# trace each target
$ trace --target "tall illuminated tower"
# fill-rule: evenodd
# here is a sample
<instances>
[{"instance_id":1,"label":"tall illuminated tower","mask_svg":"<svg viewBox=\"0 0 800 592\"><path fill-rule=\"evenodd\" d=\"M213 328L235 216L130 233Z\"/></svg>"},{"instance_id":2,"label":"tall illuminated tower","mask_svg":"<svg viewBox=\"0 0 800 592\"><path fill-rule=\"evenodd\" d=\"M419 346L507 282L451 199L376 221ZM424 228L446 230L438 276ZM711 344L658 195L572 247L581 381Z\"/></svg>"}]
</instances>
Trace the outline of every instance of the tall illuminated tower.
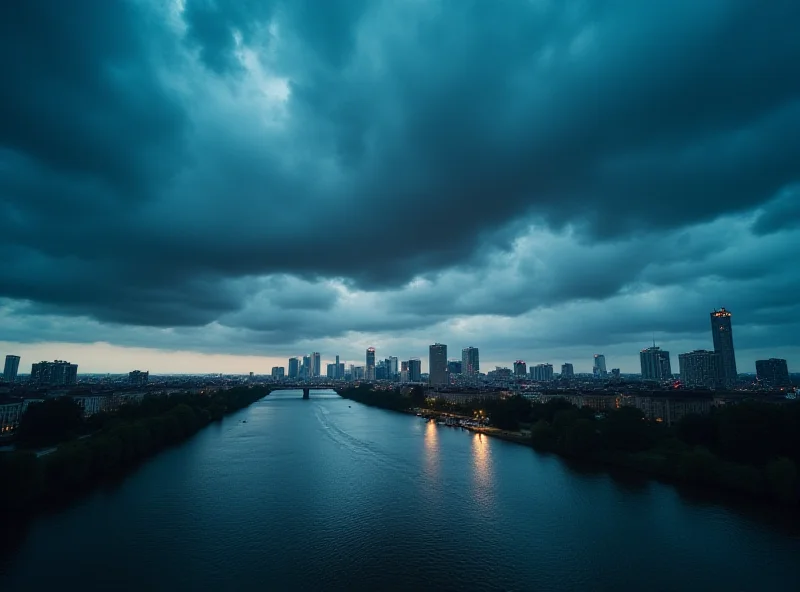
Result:
<instances>
[{"instance_id":1,"label":"tall illuminated tower","mask_svg":"<svg viewBox=\"0 0 800 592\"><path fill-rule=\"evenodd\" d=\"M737 372L732 332L731 313L724 308L710 312L711 327L714 347L714 351L720 355L721 361L721 376L726 386L730 386L736 383L737 377Z\"/></svg>"}]
</instances>

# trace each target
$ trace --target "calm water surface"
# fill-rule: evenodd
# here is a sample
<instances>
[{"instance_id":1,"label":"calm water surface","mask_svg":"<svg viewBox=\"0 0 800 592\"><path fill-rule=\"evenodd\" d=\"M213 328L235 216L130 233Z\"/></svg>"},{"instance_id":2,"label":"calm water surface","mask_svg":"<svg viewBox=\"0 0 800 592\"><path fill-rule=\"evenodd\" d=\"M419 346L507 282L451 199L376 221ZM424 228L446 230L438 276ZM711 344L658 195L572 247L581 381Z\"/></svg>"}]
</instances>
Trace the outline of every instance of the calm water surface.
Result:
<instances>
[{"instance_id":1,"label":"calm water surface","mask_svg":"<svg viewBox=\"0 0 800 592\"><path fill-rule=\"evenodd\" d=\"M358 590L411 589L551 590L800 590L800 532L795 514L712 502L648 480L613 477L605 472L578 468L527 448L343 400L333 393L314 392L308 401L297 392L277 392L200 433L183 445L158 455L117 486L93 494L66 510L34 521L20 547L0 561L0 590L231 590L336 589Z\"/></svg>"}]
</instances>

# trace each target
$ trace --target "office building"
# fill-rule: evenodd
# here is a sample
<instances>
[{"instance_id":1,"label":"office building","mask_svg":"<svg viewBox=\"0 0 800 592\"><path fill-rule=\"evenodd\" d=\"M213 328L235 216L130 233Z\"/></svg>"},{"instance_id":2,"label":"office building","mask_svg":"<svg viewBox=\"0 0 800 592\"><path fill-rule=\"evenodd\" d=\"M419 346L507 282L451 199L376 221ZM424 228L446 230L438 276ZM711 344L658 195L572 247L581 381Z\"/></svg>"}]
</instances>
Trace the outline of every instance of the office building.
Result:
<instances>
[{"instance_id":1,"label":"office building","mask_svg":"<svg viewBox=\"0 0 800 592\"><path fill-rule=\"evenodd\" d=\"M478 375L480 373L479 354L478 348L472 346L462 349L462 373L468 376Z\"/></svg>"},{"instance_id":2,"label":"office building","mask_svg":"<svg viewBox=\"0 0 800 592\"><path fill-rule=\"evenodd\" d=\"M462 360L448 360L448 372L450 376L458 375L462 374L462 370L463 362Z\"/></svg>"},{"instance_id":3,"label":"office building","mask_svg":"<svg viewBox=\"0 0 800 592\"><path fill-rule=\"evenodd\" d=\"M57 360L53 362L43 361L32 365L30 381L35 384L45 386L71 386L77 384L77 365L61 360Z\"/></svg>"},{"instance_id":4,"label":"office building","mask_svg":"<svg viewBox=\"0 0 800 592\"><path fill-rule=\"evenodd\" d=\"M569 363L564 363L561 367L561 379L570 379L574 378L574 371L573 364Z\"/></svg>"},{"instance_id":5,"label":"office building","mask_svg":"<svg viewBox=\"0 0 800 592\"><path fill-rule=\"evenodd\" d=\"M670 357L669 352L660 349L659 347L653 346L640 351L640 362L642 379L645 380L661 382L671 380L672 376Z\"/></svg>"},{"instance_id":6,"label":"office building","mask_svg":"<svg viewBox=\"0 0 800 592\"><path fill-rule=\"evenodd\" d=\"M311 366L310 375L312 378L321 377L321 356L319 352L313 352L311 355Z\"/></svg>"},{"instance_id":7,"label":"office building","mask_svg":"<svg viewBox=\"0 0 800 592\"><path fill-rule=\"evenodd\" d=\"M421 360L418 358L413 358L408 361L409 382L421 382L422 378L421 367Z\"/></svg>"},{"instance_id":8,"label":"office building","mask_svg":"<svg viewBox=\"0 0 800 592\"><path fill-rule=\"evenodd\" d=\"M548 382L553 380L553 368L552 364L546 363L538 364L531 367L530 372L532 380L540 382Z\"/></svg>"},{"instance_id":9,"label":"office building","mask_svg":"<svg viewBox=\"0 0 800 592\"><path fill-rule=\"evenodd\" d=\"M352 380L356 381L365 379L365 366L352 366Z\"/></svg>"},{"instance_id":10,"label":"office building","mask_svg":"<svg viewBox=\"0 0 800 592\"><path fill-rule=\"evenodd\" d=\"M391 356L386 360L389 365L389 370L390 378L395 379L399 373L398 358L395 356Z\"/></svg>"},{"instance_id":11,"label":"office building","mask_svg":"<svg viewBox=\"0 0 800 592\"><path fill-rule=\"evenodd\" d=\"M343 370L343 366L340 362L340 356L336 354L335 360L334 379L342 379L344 374Z\"/></svg>"},{"instance_id":12,"label":"office building","mask_svg":"<svg viewBox=\"0 0 800 592\"><path fill-rule=\"evenodd\" d=\"M339 366L335 363L328 363L327 366L326 377L329 379L334 379L336 378L337 366Z\"/></svg>"},{"instance_id":13,"label":"office building","mask_svg":"<svg viewBox=\"0 0 800 592\"><path fill-rule=\"evenodd\" d=\"M693 387L705 387L714 388L718 387L723 380L722 360L720 353L704 350L696 350L688 353L679 354L679 366L681 382L686 386Z\"/></svg>"},{"instance_id":14,"label":"office building","mask_svg":"<svg viewBox=\"0 0 800 592\"><path fill-rule=\"evenodd\" d=\"M299 372L300 366L298 358L294 357L288 359L288 379L297 379L299 376Z\"/></svg>"},{"instance_id":15,"label":"office building","mask_svg":"<svg viewBox=\"0 0 800 592\"><path fill-rule=\"evenodd\" d=\"M781 387L790 386L791 382L789 377L787 361L783 359L772 358L767 360L757 360L755 364L756 370L757 380L766 386L775 387Z\"/></svg>"},{"instance_id":16,"label":"office building","mask_svg":"<svg viewBox=\"0 0 800 592\"><path fill-rule=\"evenodd\" d=\"M606 363L605 356L602 354L595 354L593 361L593 374L595 378L604 378L607 376Z\"/></svg>"},{"instance_id":17,"label":"office building","mask_svg":"<svg viewBox=\"0 0 800 592\"><path fill-rule=\"evenodd\" d=\"M410 381L409 370L409 361L402 361L400 364L400 382L406 383Z\"/></svg>"},{"instance_id":18,"label":"office building","mask_svg":"<svg viewBox=\"0 0 800 592\"><path fill-rule=\"evenodd\" d=\"M312 375L312 370L311 355L306 355L302 357L302 364L300 370L300 378L305 379L309 379Z\"/></svg>"},{"instance_id":19,"label":"office building","mask_svg":"<svg viewBox=\"0 0 800 592\"><path fill-rule=\"evenodd\" d=\"M284 367L272 367L271 372L271 377L274 379L283 379L285 376L285 371Z\"/></svg>"},{"instance_id":20,"label":"office building","mask_svg":"<svg viewBox=\"0 0 800 592\"><path fill-rule=\"evenodd\" d=\"M129 376L128 381L130 385L137 386L142 386L146 385L149 381L149 371L141 372L143 371L136 370L129 372Z\"/></svg>"},{"instance_id":21,"label":"office building","mask_svg":"<svg viewBox=\"0 0 800 592\"><path fill-rule=\"evenodd\" d=\"M365 380L375 380L376 365L375 356L375 347L369 347L366 351Z\"/></svg>"},{"instance_id":22,"label":"office building","mask_svg":"<svg viewBox=\"0 0 800 592\"><path fill-rule=\"evenodd\" d=\"M721 377L727 387L735 384L738 376L736 366L732 332L731 313L723 307L710 313L711 326L714 349L715 352L720 355L721 365Z\"/></svg>"},{"instance_id":23,"label":"office building","mask_svg":"<svg viewBox=\"0 0 800 592\"><path fill-rule=\"evenodd\" d=\"M514 361L513 368L514 376L522 378L526 377L527 373L527 366L525 361L521 360Z\"/></svg>"},{"instance_id":24,"label":"office building","mask_svg":"<svg viewBox=\"0 0 800 592\"><path fill-rule=\"evenodd\" d=\"M19 356L9 354L5 356L4 377L5 382L10 383L15 382L17 378L20 359Z\"/></svg>"},{"instance_id":25,"label":"office building","mask_svg":"<svg viewBox=\"0 0 800 592\"><path fill-rule=\"evenodd\" d=\"M388 371L387 366L385 360L380 360L377 364L375 371L375 380L388 380Z\"/></svg>"},{"instance_id":26,"label":"office building","mask_svg":"<svg viewBox=\"0 0 800 592\"><path fill-rule=\"evenodd\" d=\"M443 386L449 384L447 372L447 346L444 344L436 343L429 346L429 382L431 386Z\"/></svg>"}]
</instances>

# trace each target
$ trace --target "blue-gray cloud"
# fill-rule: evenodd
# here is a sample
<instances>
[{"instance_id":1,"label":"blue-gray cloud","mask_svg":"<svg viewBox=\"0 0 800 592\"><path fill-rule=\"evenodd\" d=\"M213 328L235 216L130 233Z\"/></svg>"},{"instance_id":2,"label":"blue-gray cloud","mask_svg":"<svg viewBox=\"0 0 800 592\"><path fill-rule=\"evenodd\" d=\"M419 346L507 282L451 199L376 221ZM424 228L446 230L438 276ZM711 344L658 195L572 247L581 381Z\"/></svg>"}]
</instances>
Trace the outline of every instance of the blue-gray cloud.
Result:
<instances>
[{"instance_id":1,"label":"blue-gray cloud","mask_svg":"<svg viewBox=\"0 0 800 592\"><path fill-rule=\"evenodd\" d=\"M601 302L679 285L694 293L716 291L754 312L740 319L773 326L766 309L792 305L763 284L796 289L791 253L798 253L796 191L800 176L800 79L794 74L800 55L800 4L787 0L760 5L712 0L703 3L549 2L309 2L234 0L186 0L182 3L75 0L66 8L39 0L0 9L0 59L8 89L0 99L0 245L7 257L0 271L0 296L29 306L26 318L88 318L109 326L198 327L216 324L282 343L362 332L414 331L480 315L519 316L580 302ZM620 334L644 330L623 314ZM615 337L599 325L586 343Z\"/></svg>"}]
</instances>

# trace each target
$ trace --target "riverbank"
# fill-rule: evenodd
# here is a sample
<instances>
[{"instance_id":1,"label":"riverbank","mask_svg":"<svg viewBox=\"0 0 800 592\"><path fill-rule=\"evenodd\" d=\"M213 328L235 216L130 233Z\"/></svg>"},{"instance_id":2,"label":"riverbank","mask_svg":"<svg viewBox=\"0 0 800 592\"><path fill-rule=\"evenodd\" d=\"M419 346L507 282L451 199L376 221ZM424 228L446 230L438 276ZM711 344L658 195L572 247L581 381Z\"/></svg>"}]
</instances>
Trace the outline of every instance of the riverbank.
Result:
<instances>
[{"instance_id":1,"label":"riverbank","mask_svg":"<svg viewBox=\"0 0 800 592\"><path fill-rule=\"evenodd\" d=\"M39 455L33 450L21 450L0 454L0 513L18 518L31 515L50 507L68 502L89 491L110 478L118 478L159 452L186 440L204 427L228 414L243 408L269 394L269 390L259 387L238 387L200 395L180 395L146 398L141 404L122 407L116 414L89 420L99 424L91 437L79 437L58 443L57 449L46 455Z\"/></svg>"},{"instance_id":2,"label":"riverbank","mask_svg":"<svg viewBox=\"0 0 800 592\"><path fill-rule=\"evenodd\" d=\"M424 406L441 403L417 398L401 391L376 391L363 387L346 391L342 396L376 407L437 418L444 417L459 418L467 423L484 413L496 425L489 427L464 425L460 427L573 460L638 472L665 482L681 483L730 492L759 500L796 506L800 500L800 479L794 458L796 451L792 444L798 437L793 425L800 417L800 406L747 402L716 411L713 416L689 416L674 429L646 420L638 409L623 408L599 414L588 408L578 408L563 400L532 404L518 397L472 408L467 405L447 405L447 411ZM520 429L523 422L531 426L529 431Z\"/></svg>"}]
</instances>

